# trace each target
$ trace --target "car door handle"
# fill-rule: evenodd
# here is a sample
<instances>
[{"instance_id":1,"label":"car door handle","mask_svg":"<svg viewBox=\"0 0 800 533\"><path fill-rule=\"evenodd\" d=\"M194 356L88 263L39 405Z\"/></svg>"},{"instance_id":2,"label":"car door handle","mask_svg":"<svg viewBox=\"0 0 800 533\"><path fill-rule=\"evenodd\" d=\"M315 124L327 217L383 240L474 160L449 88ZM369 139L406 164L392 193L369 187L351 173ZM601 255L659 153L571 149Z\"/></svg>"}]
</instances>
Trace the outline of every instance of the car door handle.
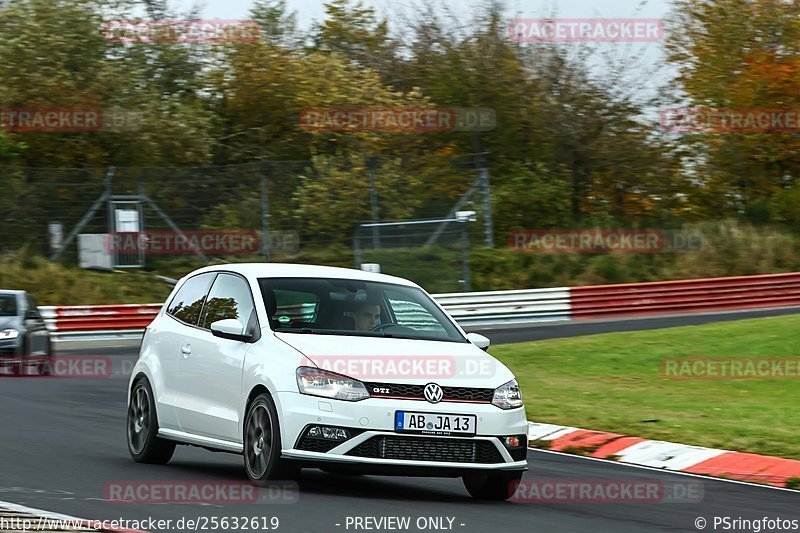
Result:
<instances>
[{"instance_id":1,"label":"car door handle","mask_svg":"<svg viewBox=\"0 0 800 533\"><path fill-rule=\"evenodd\" d=\"M191 348L188 344L181 347L181 351L185 359L186 358L191 354Z\"/></svg>"}]
</instances>

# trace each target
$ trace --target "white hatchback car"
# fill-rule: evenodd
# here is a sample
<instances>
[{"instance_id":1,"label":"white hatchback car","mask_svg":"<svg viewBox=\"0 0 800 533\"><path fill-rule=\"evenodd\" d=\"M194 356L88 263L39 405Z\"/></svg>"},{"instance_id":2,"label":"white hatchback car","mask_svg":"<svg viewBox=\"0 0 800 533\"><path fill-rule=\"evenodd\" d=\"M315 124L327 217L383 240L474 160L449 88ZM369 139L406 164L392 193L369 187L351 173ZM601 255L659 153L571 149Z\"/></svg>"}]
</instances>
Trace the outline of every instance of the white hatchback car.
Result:
<instances>
[{"instance_id":1,"label":"white hatchback car","mask_svg":"<svg viewBox=\"0 0 800 533\"><path fill-rule=\"evenodd\" d=\"M350 269L288 264L239 264L208 267L195 271L179 281L161 311L146 330L128 390L127 438L131 456L138 462L165 464L171 459L176 444L196 445L213 450L243 454L247 475L256 482L292 478L303 466L344 473L462 477L469 494L480 499L505 499L511 496L527 466L527 423L520 391L511 371L485 352L490 340L476 334L466 334L422 288L404 279Z\"/></svg>"}]
</instances>

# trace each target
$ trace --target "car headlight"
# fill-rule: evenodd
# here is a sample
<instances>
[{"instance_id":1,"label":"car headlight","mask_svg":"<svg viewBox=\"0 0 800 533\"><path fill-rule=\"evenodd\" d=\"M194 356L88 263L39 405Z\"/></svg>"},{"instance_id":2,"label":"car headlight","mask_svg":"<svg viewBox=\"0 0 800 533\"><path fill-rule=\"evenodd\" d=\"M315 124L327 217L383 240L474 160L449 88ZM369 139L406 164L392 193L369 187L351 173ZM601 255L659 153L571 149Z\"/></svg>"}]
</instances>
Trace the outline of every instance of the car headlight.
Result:
<instances>
[{"instance_id":1,"label":"car headlight","mask_svg":"<svg viewBox=\"0 0 800 533\"><path fill-rule=\"evenodd\" d=\"M15 329L7 329L0 331L0 340L13 339L17 338L19 335L19 331Z\"/></svg>"},{"instance_id":2,"label":"car headlight","mask_svg":"<svg viewBox=\"0 0 800 533\"><path fill-rule=\"evenodd\" d=\"M504 410L521 407L523 403L520 389L516 380L512 380L507 383L497 388L494 393L492 404Z\"/></svg>"},{"instance_id":3,"label":"car headlight","mask_svg":"<svg viewBox=\"0 0 800 533\"><path fill-rule=\"evenodd\" d=\"M311 367L299 367L296 372L297 383L300 393L347 401L358 401L368 398L369 394L365 386L359 381L340 374Z\"/></svg>"}]
</instances>

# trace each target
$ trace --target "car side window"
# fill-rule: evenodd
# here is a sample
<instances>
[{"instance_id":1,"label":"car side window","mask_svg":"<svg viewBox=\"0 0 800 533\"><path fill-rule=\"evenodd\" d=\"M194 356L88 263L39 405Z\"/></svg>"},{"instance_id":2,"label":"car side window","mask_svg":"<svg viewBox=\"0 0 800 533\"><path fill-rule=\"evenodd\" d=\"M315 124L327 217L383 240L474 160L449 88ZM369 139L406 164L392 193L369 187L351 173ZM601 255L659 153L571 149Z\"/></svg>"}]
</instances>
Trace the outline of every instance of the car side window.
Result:
<instances>
[{"instance_id":1,"label":"car side window","mask_svg":"<svg viewBox=\"0 0 800 533\"><path fill-rule=\"evenodd\" d=\"M283 324L302 325L304 324L311 325L316 323L318 314L319 300L318 296L314 293L298 291L276 289L274 291L276 303L275 313L269 319L276 320Z\"/></svg>"},{"instance_id":2,"label":"car side window","mask_svg":"<svg viewBox=\"0 0 800 533\"><path fill-rule=\"evenodd\" d=\"M254 308L254 303L250 289L246 281L242 278L236 275L224 273L220 273L215 280L210 292L200 325L203 329L210 329L211 324L219 320L236 319L246 327Z\"/></svg>"},{"instance_id":3,"label":"car side window","mask_svg":"<svg viewBox=\"0 0 800 533\"><path fill-rule=\"evenodd\" d=\"M168 314L189 325L195 326L198 322L211 284L215 277L216 273L210 272L195 276L186 281L173 298L167 309Z\"/></svg>"},{"instance_id":4,"label":"car side window","mask_svg":"<svg viewBox=\"0 0 800 533\"><path fill-rule=\"evenodd\" d=\"M395 291L387 290L386 294L397 324L419 331L444 332L445 330L437 320L419 302L413 301L406 295Z\"/></svg>"},{"instance_id":5,"label":"car side window","mask_svg":"<svg viewBox=\"0 0 800 533\"><path fill-rule=\"evenodd\" d=\"M38 304L35 299L31 296L27 294L26 295L26 299L27 311L34 310L38 316L39 315Z\"/></svg>"},{"instance_id":6,"label":"car side window","mask_svg":"<svg viewBox=\"0 0 800 533\"><path fill-rule=\"evenodd\" d=\"M0 294L0 316L16 316L18 312L17 305L17 296L13 294Z\"/></svg>"}]
</instances>

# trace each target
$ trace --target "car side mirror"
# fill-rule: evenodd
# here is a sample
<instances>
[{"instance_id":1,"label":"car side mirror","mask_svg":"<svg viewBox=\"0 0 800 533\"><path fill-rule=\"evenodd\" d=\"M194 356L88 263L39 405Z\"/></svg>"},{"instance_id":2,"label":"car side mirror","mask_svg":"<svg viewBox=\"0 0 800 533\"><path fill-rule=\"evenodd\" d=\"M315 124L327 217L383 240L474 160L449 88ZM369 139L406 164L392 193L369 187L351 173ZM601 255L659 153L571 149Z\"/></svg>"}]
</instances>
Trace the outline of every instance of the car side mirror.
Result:
<instances>
[{"instance_id":1,"label":"car side mirror","mask_svg":"<svg viewBox=\"0 0 800 533\"><path fill-rule=\"evenodd\" d=\"M467 340L482 350L487 351L491 343L490 339L482 335L475 333L467 333Z\"/></svg>"},{"instance_id":2,"label":"car side mirror","mask_svg":"<svg viewBox=\"0 0 800 533\"><path fill-rule=\"evenodd\" d=\"M238 319L224 319L212 323L210 327L212 334L217 337L244 342L249 342L253 337L244 333L244 326Z\"/></svg>"},{"instance_id":3,"label":"car side mirror","mask_svg":"<svg viewBox=\"0 0 800 533\"><path fill-rule=\"evenodd\" d=\"M29 309L25 312L24 317L24 319L26 320L37 319L41 317L36 309Z\"/></svg>"}]
</instances>

